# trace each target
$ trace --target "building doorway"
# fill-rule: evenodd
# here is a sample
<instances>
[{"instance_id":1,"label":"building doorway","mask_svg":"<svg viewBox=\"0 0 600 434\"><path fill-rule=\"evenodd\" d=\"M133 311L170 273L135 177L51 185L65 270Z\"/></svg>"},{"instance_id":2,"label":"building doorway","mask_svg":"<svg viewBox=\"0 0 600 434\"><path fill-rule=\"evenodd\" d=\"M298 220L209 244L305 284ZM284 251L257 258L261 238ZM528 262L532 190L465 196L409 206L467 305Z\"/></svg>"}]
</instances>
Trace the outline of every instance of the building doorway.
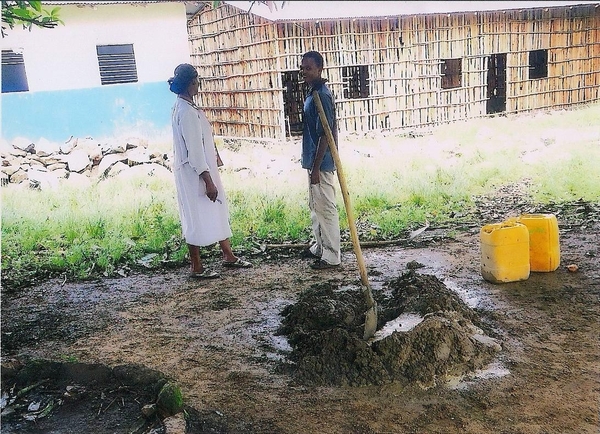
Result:
<instances>
[{"instance_id":1,"label":"building doorway","mask_svg":"<svg viewBox=\"0 0 600 434\"><path fill-rule=\"evenodd\" d=\"M505 112L506 110L506 62L507 56L504 52L503 54L493 54L488 57L487 86L487 98L486 113L491 114Z\"/></svg>"},{"instance_id":2,"label":"building doorway","mask_svg":"<svg viewBox=\"0 0 600 434\"><path fill-rule=\"evenodd\" d=\"M286 136L301 135L303 131L303 110L305 95L307 91L307 87L305 83L300 81L300 73L298 70L286 71L282 73L283 96L284 106L284 112L286 127Z\"/></svg>"}]
</instances>

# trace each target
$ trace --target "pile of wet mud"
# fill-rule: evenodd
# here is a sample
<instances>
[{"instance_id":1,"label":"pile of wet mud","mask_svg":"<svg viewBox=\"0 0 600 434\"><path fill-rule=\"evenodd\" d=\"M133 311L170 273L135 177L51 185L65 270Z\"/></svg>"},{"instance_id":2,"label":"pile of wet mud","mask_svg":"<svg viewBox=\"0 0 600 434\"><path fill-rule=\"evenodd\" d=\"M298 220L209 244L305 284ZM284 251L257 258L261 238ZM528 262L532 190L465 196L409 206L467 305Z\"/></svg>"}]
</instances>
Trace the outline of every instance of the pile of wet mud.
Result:
<instances>
[{"instance_id":1,"label":"pile of wet mud","mask_svg":"<svg viewBox=\"0 0 600 434\"><path fill-rule=\"evenodd\" d=\"M299 383L308 385L351 386L378 385L392 382L417 383L427 388L444 381L451 376L463 376L489 364L502 346L483 332L483 322L477 313L463 302L457 294L445 286L437 277L410 270L385 284L383 290L374 294L378 307L378 331L372 339L364 341L364 314L367 310L360 287L345 286L332 282L318 283L300 294L297 302L282 310L282 324L277 333L286 336L292 349L289 356L294 377Z\"/></svg>"}]
</instances>

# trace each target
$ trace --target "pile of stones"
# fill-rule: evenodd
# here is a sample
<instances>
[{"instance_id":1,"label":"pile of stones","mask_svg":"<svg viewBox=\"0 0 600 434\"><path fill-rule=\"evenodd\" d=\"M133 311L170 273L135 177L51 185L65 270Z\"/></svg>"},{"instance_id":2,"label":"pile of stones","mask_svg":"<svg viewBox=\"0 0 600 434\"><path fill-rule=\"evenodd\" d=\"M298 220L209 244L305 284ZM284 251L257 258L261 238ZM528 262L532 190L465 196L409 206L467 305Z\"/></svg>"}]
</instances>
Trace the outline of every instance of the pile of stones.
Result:
<instances>
[{"instance_id":1,"label":"pile of stones","mask_svg":"<svg viewBox=\"0 0 600 434\"><path fill-rule=\"evenodd\" d=\"M172 154L149 150L147 141L137 138L120 139L116 138L103 141L86 138L71 137L64 143L52 142L42 138L35 143L24 138L16 138L10 143L5 140L0 141L0 184L5 187L16 185L39 189L52 189L58 187L63 181L78 183L91 180L101 180L113 177L136 166L143 166L143 170L151 174L157 171L170 172L172 165Z\"/></svg>"}]
</instances>

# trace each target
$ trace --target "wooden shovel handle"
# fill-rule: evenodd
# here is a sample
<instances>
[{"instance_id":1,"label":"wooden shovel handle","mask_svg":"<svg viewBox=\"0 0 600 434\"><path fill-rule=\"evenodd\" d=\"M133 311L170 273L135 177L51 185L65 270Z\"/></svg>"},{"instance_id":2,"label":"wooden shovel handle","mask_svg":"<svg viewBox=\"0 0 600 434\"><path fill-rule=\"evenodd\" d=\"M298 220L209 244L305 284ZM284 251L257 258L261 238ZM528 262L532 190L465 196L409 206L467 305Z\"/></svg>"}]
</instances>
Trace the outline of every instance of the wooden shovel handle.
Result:
<instances>
[{"instance_id":1,"label":"wooden shovel handle","mask_svg":"<svg viewBox=\"0 0 600 434\"><path fill-rule=\"evenodd\" d=\"M324 128L329 147L335 163L338 178L343 198L354 251L356 256L362 283L365 287L369 288L369 284L368 280L366 267L364 261L356 228L354 215L340 158L336 147L334 138L323 108L318 91L314 90L312 95L316 105L319 116ZM368 293L367 302L369 308L375 304L369 289Z\"/></svg>"}]
</instances>

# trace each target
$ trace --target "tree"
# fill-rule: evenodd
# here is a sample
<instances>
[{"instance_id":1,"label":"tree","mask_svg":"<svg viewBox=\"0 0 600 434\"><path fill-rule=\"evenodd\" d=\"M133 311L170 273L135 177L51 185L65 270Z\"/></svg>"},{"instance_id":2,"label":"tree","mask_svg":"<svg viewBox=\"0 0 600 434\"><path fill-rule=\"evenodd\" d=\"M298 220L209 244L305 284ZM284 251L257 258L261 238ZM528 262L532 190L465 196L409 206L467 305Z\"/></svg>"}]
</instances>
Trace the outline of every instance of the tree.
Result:
<instances>
[{"instance_id":1,"label":"tree","mask_svg":"<svg viewBox=\"0 0 600 434\"><path fill-rule=\"evenodd\" d=\"M7 27L13 29L15 25L22 24L23 28L31 30L33 25L44 28L51 28L55 27L59 24L65 24L60 19L58 13L61 7L56 7L49 11L42 8L42 2L37 0L21 1L12 1L2 0L2 27L1 32L3 39L6 35L6 31Z\"/></svg>"}]
</instances>

